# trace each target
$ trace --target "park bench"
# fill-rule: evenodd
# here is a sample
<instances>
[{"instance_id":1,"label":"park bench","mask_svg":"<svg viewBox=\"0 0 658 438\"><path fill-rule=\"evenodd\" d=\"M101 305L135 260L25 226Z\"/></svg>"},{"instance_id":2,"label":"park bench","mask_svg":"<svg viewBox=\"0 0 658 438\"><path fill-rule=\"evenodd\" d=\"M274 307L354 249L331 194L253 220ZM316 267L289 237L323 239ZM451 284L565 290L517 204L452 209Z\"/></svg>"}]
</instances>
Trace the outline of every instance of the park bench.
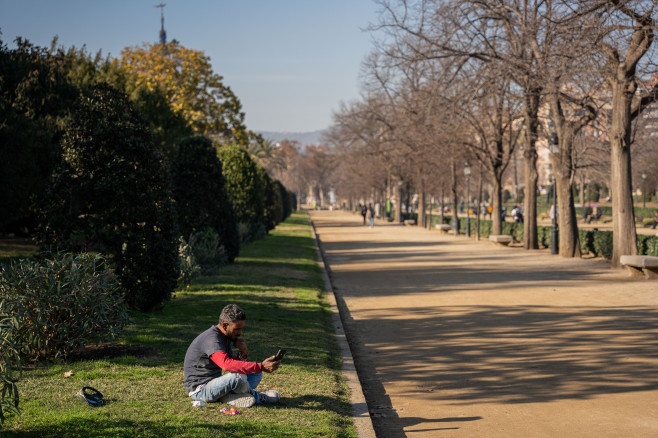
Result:
<instances>
[{"instance_id":1,"label":"park bench","mask_svg":"<svg viewBox=\"0 0 658 438\"><path fill-rule=\"evenodd\" d=\"M489 238L490 241L499 246L508 246L511 242L512 244L512 236L506 235L490 235Z\"/></svg>"},{"instance_id":2,"label":"park bench","mask_svg":"<svg viewBox=\"0 0 658 438\"><path fill-rule=\"evenodd\" d=\"M620 263L627 268L631 276L635 277L650 278L658 278L658 257L654 256L636 255L624 255L620 257Z\"/></svg>"},{"instance_id":3,"label":"park bench","mask_svg":"<svg viewBox=\"0 0 658 438\"><path fill-rule=\"evenodd\" d=\"M450 225L446 224L436 224L435 227L437 229L443 234L447 234L452 228Z\"/></svg>"},{"instance_id":4,"label":"park bench","mask_svg":"<svg viewBox=\"0 0 658 438\"><path fill-rule=\"evenodd\" d=\"M415 225L416 223L414 219L407 219L405 220L404 221L404 225L408 226Z\"/></svg>"}]
</instances>

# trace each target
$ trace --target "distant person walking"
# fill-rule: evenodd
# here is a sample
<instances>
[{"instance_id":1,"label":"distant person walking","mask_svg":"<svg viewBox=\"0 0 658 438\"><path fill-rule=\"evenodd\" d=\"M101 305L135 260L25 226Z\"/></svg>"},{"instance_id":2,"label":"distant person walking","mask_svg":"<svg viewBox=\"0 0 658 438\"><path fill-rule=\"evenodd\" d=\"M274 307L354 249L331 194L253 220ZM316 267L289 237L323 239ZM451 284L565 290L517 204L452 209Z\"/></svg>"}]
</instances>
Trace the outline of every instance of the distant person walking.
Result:
<instances>
[{"instance_id":1,"label":"distant person walking","mask_svg":"<svg viewBox=\"0 0 658 438\"><path fill-rule=\"evenodd\" d=\"M369 226L371 229L374 225L374 219L375 213L372 204L370 203L368 208L368 212Z\"/></svg>"},{"instance_id":2,"label":"distant person walking","mask_svg":"<svg viewBox=\"0 0 658 438\"><path fill-rule=\"evenodd\" d=\"M366 218L368 210L365 204L364 204L362 205L361 206L361 214L363 218L363 225L366 225Z\"/></svg>"}]
</instances>

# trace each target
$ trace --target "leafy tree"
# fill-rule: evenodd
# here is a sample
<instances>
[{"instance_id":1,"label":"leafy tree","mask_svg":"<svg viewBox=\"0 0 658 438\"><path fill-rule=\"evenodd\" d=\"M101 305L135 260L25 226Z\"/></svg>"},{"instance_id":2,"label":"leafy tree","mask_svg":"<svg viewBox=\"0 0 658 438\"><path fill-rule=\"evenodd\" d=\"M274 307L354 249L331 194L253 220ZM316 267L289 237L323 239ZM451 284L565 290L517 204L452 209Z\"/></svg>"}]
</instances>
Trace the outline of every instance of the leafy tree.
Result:
<instances>
[{"instance_id":1,"label":"leafy tree","mask_svg":"<svg viewBox=\"0 0 658 438\"><path fill-rule=\"evenodd\" d=\"M35 196L44 190L59 152L58 143L62 133L62 122L76 98L76 90L67 83L65 71L61 56L50 56L47 50L35 46L24 40L18 39L16 49L10 50L0 40L0 188L0 232L29 232L35 224Z\"/></svg>"},{"instance_id":2,"label":"leafy tree","mask_svg":"<svg viewBox=\"0 0 658 438\"><path fill-rule=\"evenodd\" d=\"M230 201L237 216L238 222L248 226L249 238L255 236L263 222L264 212L264 189L259 173L257 164L251 159L248 153L236 145L222 145L218 150L218 155L222 165L223 172L226 182L226 188Z\"/></svg>"},{"instance_id":3,"label":"leafy tree","mask_svg":"<svg viewBox=\"0 0 658 438\"><path fill-rule=\"evenodd\" d=\"M131 72L120 64L118 60L109 58L103 58L99 51L93 58L84 48L80 49L73 47L66 50L58 50L64 57L69 80L79 89L85 90L99 83L107 83L127 94L133 104L147 122L152 133L153 141L157 148L169 158L175 149L176 143L183 138L192 135L192 130L183 116L172 108L168 98L160 87L150 87L142 81L138 75Z\"/></svg>"},{"instance_id":4,"label":"leafy tree","mask_svg":"<svg viewBox=\"0 0 658 438\"><path fill-rule=\"evenodd\" d=\"M171 164L174 196L176 202L179 230L186 239L193 233L205 230L209 227L215 230L220 237L221 243L225 248L229 261L233 262L239 251L239 238L235 213L226 193L225 182L222 172L222 165L210 140L206 137L197 136L184 139L179 145L177 152Z\"/></svg>"},{"instance_id":5,"label":"leafy tree","mask_svg":"<svg viewBox=\"0 0 658 438\"><path fill-rule=\"evenodd\" d=\"M178 240L169 177L160 154L152 146L150 133L146 124L124 94L104 83L92 87L82 98L66 129L62 144L63 152L62 159L44 200L42 245L69 250L93 250L108 254L125 294L126 301L131 307L145 311L153 309L169 298L176 285L178 273Z\"/></svg>"},{"instance_id":6,"label":"leafy tree","mask_svg":"<svg viewBox=\"0 0 658 438\"><path fill-rule=\"evenodd\" d=\"M139 47L127 47L122 51L121 64L126 70L137 75L137 86L145 85L152 90L161 88L175 111L183 115L195 133L215 137L222 141L234 141L240 144L248 144L250 135L245 126L241 103L228 86L224 85L222 77L213 72L209 57L201 51L186 48L175 40L166 44L156 44L146 43Z\"/></svg>"}]
</instances>

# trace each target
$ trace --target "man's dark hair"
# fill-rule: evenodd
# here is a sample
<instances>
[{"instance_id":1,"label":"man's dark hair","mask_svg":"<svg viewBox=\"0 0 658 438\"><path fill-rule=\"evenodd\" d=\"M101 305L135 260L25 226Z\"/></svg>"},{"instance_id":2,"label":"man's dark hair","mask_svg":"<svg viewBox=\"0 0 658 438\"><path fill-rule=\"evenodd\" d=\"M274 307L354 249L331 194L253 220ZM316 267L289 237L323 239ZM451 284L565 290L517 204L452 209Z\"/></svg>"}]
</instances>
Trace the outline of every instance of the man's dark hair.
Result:
<instances>
[{"instance_id":1,"label":"man's dark hair","mask_svg":"<svg viewBox=\"0 0 658 438\"><path fill-rule=\"evenodd\" d=\"M229 304L222 309L219 319L219 324L226 322L232 324L238 321L242 321L246 320L246 315L243 309L235 304Z\"/></svg>"}]
</instances>

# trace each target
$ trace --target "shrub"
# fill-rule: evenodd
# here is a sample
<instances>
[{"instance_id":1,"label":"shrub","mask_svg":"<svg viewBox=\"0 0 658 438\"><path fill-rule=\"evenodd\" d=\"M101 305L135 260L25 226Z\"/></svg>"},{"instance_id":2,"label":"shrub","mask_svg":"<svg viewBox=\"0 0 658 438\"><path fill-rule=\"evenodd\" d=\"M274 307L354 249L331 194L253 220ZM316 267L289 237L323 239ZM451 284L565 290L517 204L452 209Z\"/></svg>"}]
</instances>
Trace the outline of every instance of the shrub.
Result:
<instances>
[{"instance_id":1,"label":"shrub","mask_svg":"<svg viewBox=\"0 0 658 438\"><path fill-rule=\"evenodd\" d=\"M238 223L246 224L249 228L248 240L258 231L258 225L263 222L264 212L264 190L262 181L258 174L257 164L251 159L248 153L236 145L225 145L219 148L218 153L226 183L226 189L229 200L236 214Z\"/></svg>"},{"instance_id":2,"label":"shrub","mask_svg":"<svg viewBox=\"0 0 658 438\"><path fill-rule=\"evenodd\" d=\"M542 246L546 248L550 248L551 244L552 234L552 226L537 226L537 235L538 243L542 245ZM559 239L559 234L558 237Z\"/></svg>"},{"instance_id":3,"label":"shrub","mask_svg":"<svg viewBox=\"0 0 658 438\"><path fill-rule=\"evenodd\" d=\"M267 231L273 230L277 224L283 221L284 210L283 201L279 189L274 180L272 180L263 167L259 166L258 169L259 176L263 184L264 190L264 215L263 222Z\"/></svg>"},{"instance_id":4,"label":"shrub","mask_svg":"<svg viewBox=\"0 0 658 438\"><path fill-rule=\"evenodd\" d=\"M595 255L603 257L607 259L611 259L612 255L613 245L613 232L609 231L597 231L594 235L593 240L593 244Z\"/></svg>"},{"instance_id":5,"label":"shrub","mask_svg":"<svg viewBox=\"0 0 658 438\"><path fill-rule=\"evenodd\" d=\"M5 418L4 412L8 411L18 413L20 412L19 405L19 395L16 383L19 380L21 372L21 362L14 344L13 339L14 334L18 326L18 322L15 316L8 316L4 310L4 301L0 301L0 384L2 392L0 399L0 430Z\"/></svg>"},{"instance_id":6,"label":"shrub","mask_svg":"<svg viewBox=\"0 0 658 438\"><path fill-rule=\"evenodd\" d=\"M281 199L283 211L282 212L282 216L280 222L282 222L290 216L294 206L291 205L293 199L293 195L287 191L284 185L279 181L275 179L275 184L279 192L279 195Z\"/></svg>"},{"instance_id":7,"label":"shrub","mask_svg":"<svg viewBox=\"0 0 658 438\"><path fill-rule=\"evenodd\" d=\"M60 253L43 260L25 259L14 261L0 272L0 299L5 301L5 311L16 318L17 326L13 339L21 357L32 360L62 358L83 348L88 343L106 342L115 339L127 321L127 312L123 303L119 284L112 271L107 269L105 259L98 254L70 254Z\"/></svg>"},{"instance_id":8,"label":"shrub","mask_svg":"<svg viewBox=\"0 0 658 438\"><path fill-rule=\"evenodd\" d=\"M179 243L179 271L178 283L179 287L190 284L192 280L198 276L201 270L200 266L197 262L191 246L180 236Z\"/></svg>"},{"instance_id":9,"label":"shrub","mask_svg":"<svg viewBox=\"0 0 658 438\"><path fill-rule=\"evenodd\" d=\"M658 256L658 236L651 236L645 241L646 245L646 250L645 254L651 256Z\"/></svg>"},{"instance_id":10,"label":"shrub","mask_svg":"<svg viewBox=\"0 0 658 438\"><path fill-rule=\"evenodd\" d=\"M224 248L221 243L220 237L214 229L210 227L204 230L194 233L190 236L189 243L193 254L196 261L200 267L200 271L202 275L215 275L219 270L227 261L227 256Z\"/></svg>"},{"instance_id":11,"label":"shrub","mask_svg":"<svg viewBox=\"0 0 658 438\"><path fill-rule=\"evenodd\" d=\"M109 256L123 289L127 303L134 308L145 311L155 308L168 299L177 283L178 273L178 241L169 176L161 156L153 147L149 130L124 94L106 85L91 87L89 94L83 98L67 126L62 144L63 156L43 204L43 227L42 246L58 250L79 251L93 250Z\"/></svg>"},{"instance_id":12,"label":"shrub","mask_svg":"<svg viewBox=\"0 0 658 438\"><path fill-rule=\"evenodd\" d=\"M177 220L180 233L184 236L189 236L193 233L204 230L211 226L219 235L222 244L226 250L229 262L233 262L239 252L240 242L237 227L237 219L226 192L225 181L222 171L222 165L209 139L205 137L197 136L187 138L180 142L172 164L172 171L173 191L176 202Z\"/></svg>"},{"instance_id":13,"label":"shrub","mask_svg":"<svg viewBox=\"0 0 658 438\"><path fill-rule=\"evenodd\" d=\"M594 242L594 238L595 232L590 230L579 229L579 239L581 251L582 254L588 254L590 253L595 254L595 250L593 240Z\"/></svg>"}]
</instances>

